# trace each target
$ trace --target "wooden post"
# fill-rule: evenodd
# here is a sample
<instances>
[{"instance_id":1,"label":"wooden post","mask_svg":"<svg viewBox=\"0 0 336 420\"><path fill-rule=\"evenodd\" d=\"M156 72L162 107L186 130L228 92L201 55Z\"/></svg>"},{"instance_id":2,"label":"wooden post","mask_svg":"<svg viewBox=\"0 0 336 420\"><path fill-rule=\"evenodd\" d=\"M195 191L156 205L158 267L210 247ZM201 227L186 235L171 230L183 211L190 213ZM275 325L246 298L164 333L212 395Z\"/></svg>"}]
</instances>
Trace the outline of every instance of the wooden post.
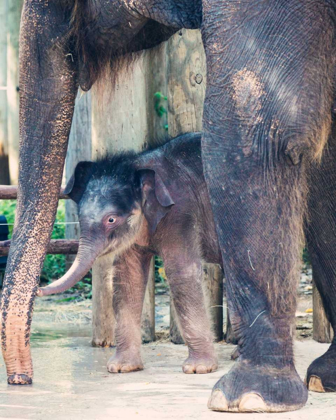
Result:
<instances>
[{"instance_id":1,"label":"wooden post","mask_svg":"<svg viewBox=\"0 0 336 420\"><path fill-rule=\"evenodd\" d=\"M2 0L0 3L0 28L1 26L0 35L0 184L9 184L8 142L7 129L7 0Z\"/></svg>"},{"instance_id":2,"label":"wooden post","mask_svg":"<svg viewBox=\"0 0 336 420\"><path fill-rule=\"evenodd\" d=\"M167 42L165 42L153 49L145 52L146 56L146 74L147 76L145 80L146 85L147 105L147 121L148 139L151 146L158 146L168 141L168 132L167 128L168 120L168 113L163 113L160 117L155 110L155 102L154 95L160 91L164 96L167 95L168 84L167 83ZM168 105L168 101L162 101L162 105L167 109Z\"/></svg>"},{"instance_id":3,"label":"wooden post","mask_svg":"<svg viewBox=\"0 0 336 420\"><path fill-rule=\"evenodd\" d=\"M71 129L68 148L65 165L65 172L66 182L68 182L73 173L78 162L83 161L91 160L91 92L86 93L79 92L76 99L75 108ZM78 218L77 205L71 200L67 200L65 208L65 220L72 223L65 226L65 237L69 239L79 239L80 232L78 223L77 225L72 222L78 222ZM67 256L67 267L68 269L74 260L74 256Z\"/></svg>"},{"instance_id":4,"label":"wooden post","mask_svg":"<svg viewBox=\"0 0 336 420\"><path fill-rule=\"evenodd\" d=\"M11 184L16 184L18 180L19 154L19 32L22 6L23 2L22 0L10 0L6 3L8 4L7 25L7 100L8 144L9 167L10 179Z\"/></svg>"},{"instance_id":5,"label":"wooden post","mask_svg":"<svg viewBox=\"0 0 336 420\"><path fill-rule=\"evenodd\" d=\"M47 254L76 254L78 249L78 241L73 240L56 239L58 240L51 240L47 248ZM10 246L11 244L11 240L4 241L0 241L0 257L7 256L9 253Z\"/></svg>"},{"instance_id":6,"label":"wooden post","mask_svg":"<svg viewBox=\"0 0 336 420\"><path fill-rule=\"evenodd\" d=\"M201 131L202 127L203 106L205 94L206 82L206 63L203 45L200 32L197 30L185 30L183 29L174 35L168 42L167 55L168 53L168 102L169 107L168 122L168 131L170 136L174 137L180 134L188 132Z\"/></svg>"},{"instance_id":7,"label":"wooden post","mask_svg":"<svg viewBox=\"0 0 336 420\"><path fill-rule=\"evenodd\" d=\"M188 132L201 131L202 127L203 104L204 100L206 83L206 61L200 32L196 30L181 30L168 41L167 50L168 98L168 132L170 137L174 137L180 134ZM208 295L211 298L207 305L214 308L218 307L218 303L222 304L222 291L217 268L210 268L207 264L204 278L205 284L205 289L212 292ZM183 339L180 333L176 319L175 308L171 304L170 311L170 333L171 341L175 343L183 343ZM213 320L217 319L214 326L216 340L222 339L222 307L217 310L210 310Z\"/></svg>"},{"instance_id":8,"label":"wooden post","mask_svg":"<svg viewBox=\"0 0 336 420\"><path fill-rule=\"evenodd\" d=\"M321 297L319 292L314 282L313 287L313 339L318 342L323 343L330 343L333 339L333 330L326 316Z\"/></svg>"},{"instance_id":9,"label":"wooden post","mask_svg":"<svg viewBox=\"0 0 336 420\"><path fill-rule=\"evenodd\" d=\"M0 200L12 200L17 199L18 187L19 186L13 185L0 185ZM64 190L62 187L60 191L59 199L69 199L69 198L65 193L64 195Z\"/></svg>"}]
</instances>

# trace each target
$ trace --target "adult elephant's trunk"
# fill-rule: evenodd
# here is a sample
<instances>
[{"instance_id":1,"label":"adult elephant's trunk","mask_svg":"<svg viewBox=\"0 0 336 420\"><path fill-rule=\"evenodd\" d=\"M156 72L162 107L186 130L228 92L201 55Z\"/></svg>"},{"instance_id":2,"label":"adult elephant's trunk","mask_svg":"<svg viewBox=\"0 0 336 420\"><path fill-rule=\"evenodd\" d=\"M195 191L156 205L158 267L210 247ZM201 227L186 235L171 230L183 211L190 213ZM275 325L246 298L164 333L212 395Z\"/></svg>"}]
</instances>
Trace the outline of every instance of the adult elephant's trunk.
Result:
<instances>
[{"instance_id":1,"label":"adult elephant's trunk","mask_svg":"<svg viewBox=\"0 0 336 420\"><path fill-rule=\"evenodd\" d=\"M66 35L69 30L70 15L61 5L65 2L31 1L25 0L21 23L20 48L20 156L19 187L15 228L10 251L1 302L2 322L1 337L2 351L6 365L9 384L28 384L32 382L33 371L30 350L30 328L32 317L33 304L38 285L40 273L49 241L56 212L68 139L72 118L77 86L76 58L65 44Z\"/></svg>"},{"instance_id":2,"label":"adult elephant's trunk","mask_svg":"<svg viewBox=\"0 0 336 420\"><path fill-rule=\"evenodd\" d=\"M58 280L45 287L39 289L37 293L38 296L45 296L49 295L63 292L68 289L72 287L85 276L92 266L100 251L100 247L95 247L91 246L83 245L83 241L81 240L76 258L73 263L71 267L65 275Z\"/></svg>"}]
</instances>

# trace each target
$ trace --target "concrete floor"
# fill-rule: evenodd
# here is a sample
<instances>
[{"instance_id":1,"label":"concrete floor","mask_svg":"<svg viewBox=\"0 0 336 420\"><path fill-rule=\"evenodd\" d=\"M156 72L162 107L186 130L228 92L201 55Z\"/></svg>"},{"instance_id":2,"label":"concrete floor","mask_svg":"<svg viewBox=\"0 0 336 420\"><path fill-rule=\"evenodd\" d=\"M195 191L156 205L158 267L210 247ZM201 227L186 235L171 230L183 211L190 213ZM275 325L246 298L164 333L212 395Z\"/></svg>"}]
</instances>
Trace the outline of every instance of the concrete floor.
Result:
<instances>
[{"instance_id":1,"label":"concrete floor","mask_svg":"<svg viewBox=\"0 0 336 420\"><path fill-rule=\"evenodd\" d=\"M336 394L310 394L307 406L300 411L280 414L241 414L215 413L207 410L207 401L213 385L233 364L229 359L233 346L218 343L217 350L220 356L220 370L210 375L186 375L181 372L181 364L187 355L186 346L178 346L168 343L151 344L143 346L143 355L146 369L141 372L113 375L106 372L106 361L114 350L94 348L90 347L89 339L85 332L77 329L77 334L85 337L44 336L34 342L33 355L35 367L35 377L33 386L21 387L6 386L4 365L0 369L0 419L82 419L98 420L105 419L208 419L231 418L235 420L245 419L310 420L320 418L324 420L336 419ZM329 347L309 340L295 343L298 372L303 376L310 361L325 351Z\"/></svg>"},{"instance_id":2,"label":"concrete floor","mask_svg":"<svg viewBox=\"0 0 336 420\"><path fill-rule=\"evenodd\" d=\"M308 404L302 409L296 412L279 414L239 414L210 412L207 408L207 402L213 386L220 377L229 370L233 363L230 359L233 346L220 343L216 345L221 366L217 372L206 375L184 375L180 368L187 355L187 347L164 342L158 342L142 346L145 371L133 373L112 375L106 371L106 362L113 353L114 349L91 348L90 344L91 328L91 301L64 303L56 298L43 298L36 301L32 332L32 350L35 372L34 382L33 386L15 387L6 385L6 375L4 365L0 358L0 419L68 420L143 419L147 420L174 419L185 420L222 419L243 420L249 419L276 420L336 420L336 394L310 394ZM309 339L295 343L297 366L299 373L303 378L310 362L326 351L328 345L319 344ZM164 312L157 319L157 331L168 326L163 322L169 316ZM169 300L159 302L158 309L169 307Z\"/></svg>"}]
</instances>

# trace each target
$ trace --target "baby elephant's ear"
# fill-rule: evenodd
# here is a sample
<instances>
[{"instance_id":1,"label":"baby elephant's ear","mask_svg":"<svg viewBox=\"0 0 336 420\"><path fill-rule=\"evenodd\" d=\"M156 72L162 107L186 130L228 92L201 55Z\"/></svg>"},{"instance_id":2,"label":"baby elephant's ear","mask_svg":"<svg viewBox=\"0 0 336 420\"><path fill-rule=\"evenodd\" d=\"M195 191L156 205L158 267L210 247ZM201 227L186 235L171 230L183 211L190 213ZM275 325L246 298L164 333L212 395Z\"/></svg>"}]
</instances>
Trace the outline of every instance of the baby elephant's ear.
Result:
<instances>
[{"instance_id":1,"label":"baby elephant's ear","mask_svg":"<svg viewBox=\"0 0 336 420\"><path fill-rule=\"evenodd\" d=\"M84 192L87 185L89 179L92 173L93 162L84 161L78 163L75 169L74 173L69 180L63 192L63 193L67 195L74 201L78 204Z\"/></svg>"},{"instance_id":2,"label":"baby elephant's ear","mask_svg":"<svg viewBox=\"0 0 336 420\"><path fill-rule=\"evenodd\" d=\"M140 170L140 178L142 194L142 205L144 214L148 223L151 234L153 234L162 218L166 215L174 204L173 200L166 185L158 173L151 170Z\"/></svg>"}]
</instances>

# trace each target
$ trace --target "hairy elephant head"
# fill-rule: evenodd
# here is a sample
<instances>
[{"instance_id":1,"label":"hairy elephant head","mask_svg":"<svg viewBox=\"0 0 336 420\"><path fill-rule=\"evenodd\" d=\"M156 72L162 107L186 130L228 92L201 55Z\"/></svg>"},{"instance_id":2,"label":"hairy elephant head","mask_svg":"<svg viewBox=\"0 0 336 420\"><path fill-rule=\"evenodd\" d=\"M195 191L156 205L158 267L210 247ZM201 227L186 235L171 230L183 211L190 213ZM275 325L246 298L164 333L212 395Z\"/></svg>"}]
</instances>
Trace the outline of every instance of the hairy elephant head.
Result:
<instances>
[{"instance_id":1,"label":"hairy elephant head","mask_svg":"<svg viewBox=\"0 0 336 420\"><path fill-rule=\"evenodd\" d=\"M43 296L64 291L71 287L81 279L89 270L97 257L111 253L117 255L124 251L134 243L139 235L144 219L147 221L149 233L153 235L159 222L167 213L174 203L164 182L159 173L150 168L141 168L136 162L136 154L126 153L107 158L97 163L89 162L79 162L65 190L69 197L78 204L79 217L81 234L77 256L71 268L62 278L46 287L39 289L38 295Z\"/></svg>"}]
</instances>

